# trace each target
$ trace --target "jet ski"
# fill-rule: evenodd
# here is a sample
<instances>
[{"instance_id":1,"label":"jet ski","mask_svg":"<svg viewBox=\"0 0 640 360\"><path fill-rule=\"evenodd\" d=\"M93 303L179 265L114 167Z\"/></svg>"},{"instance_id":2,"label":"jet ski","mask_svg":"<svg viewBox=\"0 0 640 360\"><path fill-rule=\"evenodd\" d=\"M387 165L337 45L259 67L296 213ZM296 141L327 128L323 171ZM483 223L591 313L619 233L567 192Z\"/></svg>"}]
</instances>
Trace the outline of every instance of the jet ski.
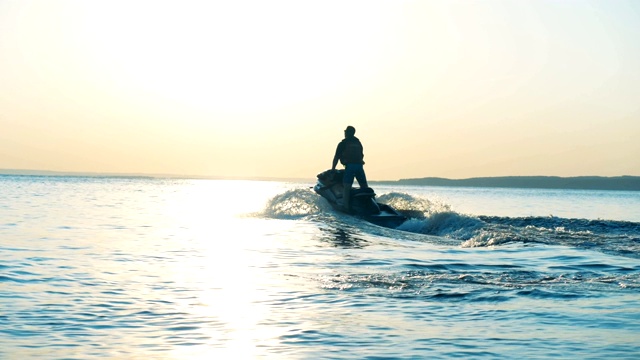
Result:
<instances>
[{"instance_id":1,"label":"jet ski","mask_svg":"<svg viewBox=\"0 0 640 360\"><path fill-rule=\"evenodd\" d=\"M339 211L354 215L374 224L385 227L395 228L408 219L389 205L378 203L375 199L375 193L373 189L369 188L352 188L350 195L350 209L345 209L342 200L344 189L342 180L344 175L344 170L327 170L317 175L317 182L313 189L317 193L324 198L331 204L333 208Z\"/></svg>"}]
</instances>

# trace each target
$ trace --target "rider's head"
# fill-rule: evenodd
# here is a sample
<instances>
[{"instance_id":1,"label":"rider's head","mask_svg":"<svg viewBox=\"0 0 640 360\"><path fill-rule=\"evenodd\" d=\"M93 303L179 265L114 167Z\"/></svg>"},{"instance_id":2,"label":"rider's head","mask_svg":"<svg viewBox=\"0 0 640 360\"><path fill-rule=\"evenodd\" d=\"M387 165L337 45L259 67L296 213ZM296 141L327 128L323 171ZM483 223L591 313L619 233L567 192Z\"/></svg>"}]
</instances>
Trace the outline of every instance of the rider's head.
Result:
<instances>
[{"instance_id":1,"label":"rider's head","mask_svg":"<svg viewBox=\"0 0 640 360\"><path fill-rule=\"evenodd\" d=\"M355 135L355 131L356 131L354 127L352 126L346 126L348 127L344 130L345 134L346 137L350 137Z\"/></svg>"}]
</instances>

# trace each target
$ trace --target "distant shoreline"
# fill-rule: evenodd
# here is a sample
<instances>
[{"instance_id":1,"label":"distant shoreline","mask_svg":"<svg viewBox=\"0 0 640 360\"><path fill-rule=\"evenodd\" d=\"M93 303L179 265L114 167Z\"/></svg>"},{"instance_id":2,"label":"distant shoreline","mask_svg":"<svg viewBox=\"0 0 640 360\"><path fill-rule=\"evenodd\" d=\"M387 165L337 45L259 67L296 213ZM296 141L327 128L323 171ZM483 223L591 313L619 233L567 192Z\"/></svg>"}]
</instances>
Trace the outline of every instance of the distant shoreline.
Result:
<instances>
[{"instance_id":1,"label":"distant shoreline","mask_svg":"<svg viewBox=\"0 0 640 360\"><path fill-rule=\"evenodd\" d=\"M380 181L370 180L370 184L391 185L402 185L448 187L500 188L551 189L600 190L633 191L640 191L640 176L619 176L613 177L591 176L566 177L548 176L505 176L503 177L482 177L462 179L451 179L435 177L415 178L395 180L386 180ZM23 176L82 177L129 178L140 178L195 179L228 180L275 181L300 182L314 182L314 179L292 178L248 177L187 175L161 174L111 173L74 172L39 170L7 169L0 169L0 176Z\"/></svg>"}]
</instances>

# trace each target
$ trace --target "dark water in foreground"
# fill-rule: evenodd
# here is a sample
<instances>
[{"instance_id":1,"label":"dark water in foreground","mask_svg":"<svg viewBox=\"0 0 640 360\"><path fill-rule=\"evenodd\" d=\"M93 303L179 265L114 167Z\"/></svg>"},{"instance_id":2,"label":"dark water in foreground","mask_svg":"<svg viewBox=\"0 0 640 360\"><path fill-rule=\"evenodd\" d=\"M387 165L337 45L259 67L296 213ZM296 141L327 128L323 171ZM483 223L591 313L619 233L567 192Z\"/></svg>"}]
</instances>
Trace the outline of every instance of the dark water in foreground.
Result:
<instances>
[{"instance_id":1,"label":"dark water in foreground","mask_svg":"<svg viewBox=\"0 0 640 360\"><path fill-rule=\"evenodd\" d=\"M384 229L335 212L305 185L273 182L26 177L0 176L0 359L152 358L157 359L240 358L316 359L417 358L514 358L634 359L640 357L640 219L640 193L495 190L404 187L376 188L380 200L406 210L423 212L398 229Z\"/></svg>"}]
</instances>

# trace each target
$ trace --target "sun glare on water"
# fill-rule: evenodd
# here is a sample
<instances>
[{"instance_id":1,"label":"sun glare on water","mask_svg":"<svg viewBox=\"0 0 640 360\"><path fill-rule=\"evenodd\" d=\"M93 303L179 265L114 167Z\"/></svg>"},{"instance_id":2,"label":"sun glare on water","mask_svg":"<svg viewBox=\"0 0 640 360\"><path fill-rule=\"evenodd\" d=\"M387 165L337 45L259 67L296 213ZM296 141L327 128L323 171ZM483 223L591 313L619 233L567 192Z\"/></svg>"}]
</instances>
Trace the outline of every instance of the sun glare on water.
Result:
<instances>
[{"instance_id":1,"label":"sun glare on water","mask_svg":"<svg viewBox=\"0 0 640 360\"><path fill-rule=\"evenodd\" d=\"M207 358L213 354L250 358L262 351L255 345L276 342L281 334L268 327L260 325L269 320L270 314L268 305L270 293L279 288L290 286L277 271L278 277L266 269L277 268L277 262L266 249L274 244L265 240L264 232L267 220L256 217L270 197L283 191L281 183L245 181L208 180L187 181L167 197L164 213L167 217L167 225L178 238L172 245L183 250L175 251L176 256L164 277L188 290L179 302L180 311L190 314L201 320L206 326L197 325L201 335L209 339L207 344L175 349L176 357ZM271 221L275 233L279 232L278 223ZM253 228L250 221L257 221L261 224ZM179 234L175 234L176 229L180 230Z\"/></svg>"}]
</instances>

